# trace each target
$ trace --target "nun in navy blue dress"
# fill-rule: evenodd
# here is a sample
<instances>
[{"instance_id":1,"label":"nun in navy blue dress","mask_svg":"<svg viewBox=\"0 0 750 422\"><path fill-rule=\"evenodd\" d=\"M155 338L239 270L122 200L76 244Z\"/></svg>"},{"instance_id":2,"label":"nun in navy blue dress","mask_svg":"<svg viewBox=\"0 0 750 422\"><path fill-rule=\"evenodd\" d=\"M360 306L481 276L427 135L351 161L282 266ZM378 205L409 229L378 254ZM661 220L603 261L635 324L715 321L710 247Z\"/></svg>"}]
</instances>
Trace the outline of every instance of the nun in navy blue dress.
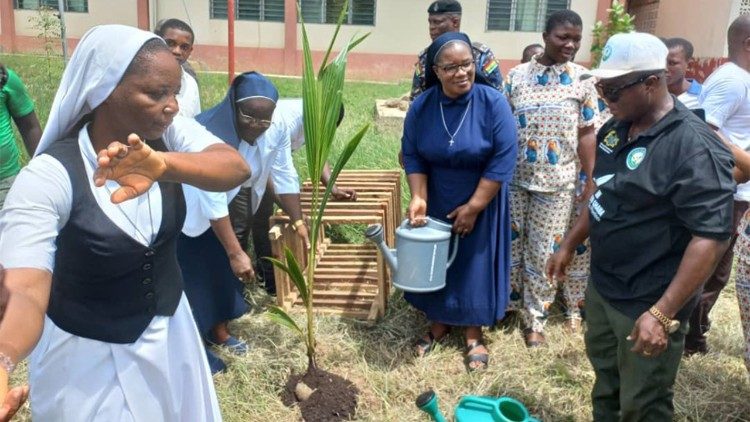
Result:
<instances>
[{"instance_id":1,"label":"nun in navy blue dress","mask_svg":"<svg viewBox=\"0 0 750 422\"><path fill-rule=\"evenodd\" d=\"M486 367L488 354L481 341L481 327L492 325L504 316L509 298L510 260L510 222L508 184L512 179L517 154L516 127L509 104L501 92L489 86L474 84L474 71L469 38L463 33L446 33L436 39L428 49L427 83L433 85L415 100L406 117L402 141L403 160L412 196L408 214L413 224L419 225L425 215L452 224L454 232L461 236L455 261L448 270L446 287L433 293L405 293L405 300L424 313L433 324L428 334L417 342L417 354L424 355L453 326L466 326L468 368Z\"/></svg>"}]
</instances>

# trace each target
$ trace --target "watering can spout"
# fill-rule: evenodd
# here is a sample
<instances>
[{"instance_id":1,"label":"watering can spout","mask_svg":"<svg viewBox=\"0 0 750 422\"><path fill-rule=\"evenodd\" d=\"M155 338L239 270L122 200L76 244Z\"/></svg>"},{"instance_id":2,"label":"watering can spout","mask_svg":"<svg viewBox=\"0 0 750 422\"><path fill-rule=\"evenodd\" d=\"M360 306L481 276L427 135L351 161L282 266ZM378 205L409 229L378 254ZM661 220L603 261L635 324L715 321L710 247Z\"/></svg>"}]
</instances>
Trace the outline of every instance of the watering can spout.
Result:
<instances>
[{"instance_id":1,"label":"watering can spout","mask_svg":"<svg viewBox=\"0 0 750 422\"><path fill-rule=\"evenodd\" d=\"M394 274L397 270L397 260L395 250L388 248L384 240L383 229L382 225L377 224L367 227L365 234L366 238L375 244L381 252L387 264L391 269Z\"/></svg>"}]
</instances>

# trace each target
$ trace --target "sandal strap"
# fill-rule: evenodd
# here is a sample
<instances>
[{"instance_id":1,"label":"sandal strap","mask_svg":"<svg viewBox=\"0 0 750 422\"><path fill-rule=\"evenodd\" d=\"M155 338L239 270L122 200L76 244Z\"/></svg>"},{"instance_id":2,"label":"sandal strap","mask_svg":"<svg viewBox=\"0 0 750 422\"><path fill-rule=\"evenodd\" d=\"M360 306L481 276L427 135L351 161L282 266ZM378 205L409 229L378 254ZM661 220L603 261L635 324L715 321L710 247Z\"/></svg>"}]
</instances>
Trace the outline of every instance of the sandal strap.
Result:
<instances>
[{"instance_id":1,"label":"sandal strap","mask_svg":"<svg viewBox=\"0 0 750 422\"><path fill-rule=\"evenodd\" d=\"M468 354L466 358L467 359L467 363L476 362L480 362L485 364L485 367L488 363L489 358L489 354L485 353L477 353L475 354Z\"/></svg>"},{"instance_id":2,"label":"sandal strap","mask_svg":"<svg viewBox=\"0 0 750 422\"><path fill-rule=\"evenodd\" d=\"M432 332L428 331L427 335L429 339L428 341L421 337L417 340L415 345L422 350L422 357L432 351L435 342L435 338Z\"/></svg>"},{"instance_id":3,"label":"sandal strap","mask_svg":"<svg viewBox=\"0 0 750 422\"><path fill-rule=\"evenodd\" d=\"M480 340L476 340L471 343L465 346L465 353L468 355L471 351L478 347L483 346L485 346L483 342Z\"/></svg>"}]
</instances>

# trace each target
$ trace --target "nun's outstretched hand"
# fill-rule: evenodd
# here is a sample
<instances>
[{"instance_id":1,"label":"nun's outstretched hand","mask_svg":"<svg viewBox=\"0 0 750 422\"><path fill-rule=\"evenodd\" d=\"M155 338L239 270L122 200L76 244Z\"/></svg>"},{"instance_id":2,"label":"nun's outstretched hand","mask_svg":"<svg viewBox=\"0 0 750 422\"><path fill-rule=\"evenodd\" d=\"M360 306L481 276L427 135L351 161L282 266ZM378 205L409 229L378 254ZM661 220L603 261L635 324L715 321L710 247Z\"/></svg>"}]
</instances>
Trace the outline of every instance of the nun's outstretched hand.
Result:
<instances>
[{"instance_id":1,"label":"nun's outstretched hand","mask_svg":"<svg viewBox=\"0 0 750 422\"><path fill-rule=\"evenodd\" d=\"M11 421L20 408L28 398L29 392L29 386L24 386L16 387L8 391L7 388L7 380L0 390L0 400L2 401L0 404L0 422L4 422Z\"/></svg>"},{"instance_id":2,"label":"nun's outstretched hand","mask_svg":"<svg viewBox=\"0 0 750 422\"><path fill-rule=\"evenodd\" d=\"M102 187L107 179L117 181L121 186L111 194L111 201L116 204L132 199L147 192L154 182L158 180L168 168L165 155L152 149L135 134L129 134L126 145L119 142L113 142L105 149L99 151L97 159L99 165L94 174L94 182L97 187Z\"/></svg>"}]
</instances>

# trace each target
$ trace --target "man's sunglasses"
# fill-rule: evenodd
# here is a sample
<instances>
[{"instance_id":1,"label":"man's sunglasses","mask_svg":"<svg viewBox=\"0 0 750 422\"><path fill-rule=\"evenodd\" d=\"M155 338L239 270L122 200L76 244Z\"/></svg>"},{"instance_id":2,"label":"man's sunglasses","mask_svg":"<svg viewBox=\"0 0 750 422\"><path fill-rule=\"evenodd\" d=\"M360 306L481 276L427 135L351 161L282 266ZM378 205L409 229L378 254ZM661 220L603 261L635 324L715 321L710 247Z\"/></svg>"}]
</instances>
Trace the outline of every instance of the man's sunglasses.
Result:
<instances>
[{"instance_id":1,"label":"man's sunglasses","mask_svg":"<svg viewBox=\"0 0 750 422\"><path fill-rule=\"evenodd\" d=\"M620 98L622 91L642 83L652 76L654 76L658 79L660 77L660 73L653 73L644 75L637 79L616 87L612 87L604 86L600 81L595 84L599 96L611 102L617 102Z\"/></svg>"}]
</instances>

